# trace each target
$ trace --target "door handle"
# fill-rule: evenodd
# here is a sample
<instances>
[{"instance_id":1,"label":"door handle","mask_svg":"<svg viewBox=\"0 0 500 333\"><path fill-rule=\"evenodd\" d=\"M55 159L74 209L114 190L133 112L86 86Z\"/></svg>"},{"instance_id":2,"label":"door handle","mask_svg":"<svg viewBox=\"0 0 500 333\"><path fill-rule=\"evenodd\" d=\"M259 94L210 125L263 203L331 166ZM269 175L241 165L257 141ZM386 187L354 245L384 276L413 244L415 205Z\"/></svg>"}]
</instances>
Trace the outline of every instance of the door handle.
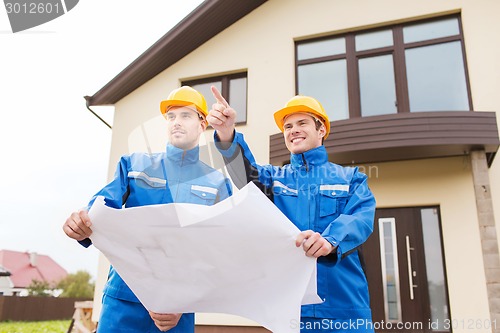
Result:
<instances>
[{"instance_id":1,"label":"door handle","mask_svg":"<svg viewBox=\"0 0 500 333\"><path fill-rule=\"evenodd\" d=\"M414 288L419 286L413 284L413 277L417 275L415 271L413 271L412 264L411 255L410 251L415 249L411 247L410 242L410 238L407 234L406 237L406 249L408 268L408 277L410 296L410 300L414 300Z\"/></svg>"}]
</instances>

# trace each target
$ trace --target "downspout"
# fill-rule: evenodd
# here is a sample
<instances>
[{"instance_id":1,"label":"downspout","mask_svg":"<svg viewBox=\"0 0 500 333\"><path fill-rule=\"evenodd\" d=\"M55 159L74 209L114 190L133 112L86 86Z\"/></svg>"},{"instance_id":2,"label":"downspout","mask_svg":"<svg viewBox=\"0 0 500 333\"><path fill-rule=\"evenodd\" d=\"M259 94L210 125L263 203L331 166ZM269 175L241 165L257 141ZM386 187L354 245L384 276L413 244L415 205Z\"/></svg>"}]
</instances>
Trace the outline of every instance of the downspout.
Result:
<instances>
[{"instance_id":1,"label":"downspout","mask_svg":"<svg viewBox=\"0 0 500 333\"><path fill-rule=\"evenodd\" d=\"M89 96L84 96L84 97L86 101L86 106L89 111L100 120L109 128L112 129L112 126L111 126L103 119L93 111L90 107L90 101L91 97Z\"/></svg>"}]
</instances>

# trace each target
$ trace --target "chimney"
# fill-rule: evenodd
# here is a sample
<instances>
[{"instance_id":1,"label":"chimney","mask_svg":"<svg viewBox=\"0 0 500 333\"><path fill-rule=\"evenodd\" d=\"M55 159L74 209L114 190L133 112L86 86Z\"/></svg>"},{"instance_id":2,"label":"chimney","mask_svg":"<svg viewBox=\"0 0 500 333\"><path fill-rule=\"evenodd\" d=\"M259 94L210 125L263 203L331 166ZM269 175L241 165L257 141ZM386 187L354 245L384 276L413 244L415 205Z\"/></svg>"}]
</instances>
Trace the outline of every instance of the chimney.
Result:
<instances>
[{"instance_id":1,"label":"chimney","mask_svg":"<svg viewBox=\"0 0 500 333\"><path fill-rule=\"evenodd\" d=\"M37 263L37 253L35 252L30 252L29 254L30 260L30 264L32 267L36 267Z\"/></svg>"}]
</instances>

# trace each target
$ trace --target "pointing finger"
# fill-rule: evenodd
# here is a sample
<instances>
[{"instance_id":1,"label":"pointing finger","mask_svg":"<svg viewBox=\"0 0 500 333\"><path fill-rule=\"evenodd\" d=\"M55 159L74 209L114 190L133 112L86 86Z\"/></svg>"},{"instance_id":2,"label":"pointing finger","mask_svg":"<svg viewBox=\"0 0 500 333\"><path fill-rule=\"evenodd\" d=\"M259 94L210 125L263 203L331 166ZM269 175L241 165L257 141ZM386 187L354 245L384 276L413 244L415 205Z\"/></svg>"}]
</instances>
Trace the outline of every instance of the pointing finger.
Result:
<instances>
[{"instance_id":1,"label":"pointing finger","mask_svg":"<svg viewBox=\"0 0 500 333\"><path fill-rule=\"evenodd\" d=\"M229 107L229 105L228 103L216 87L212 85L211 88L211 92L212 90L213 95L217 102L223 105L227 108Z\"/></svg>"}]
</instances>

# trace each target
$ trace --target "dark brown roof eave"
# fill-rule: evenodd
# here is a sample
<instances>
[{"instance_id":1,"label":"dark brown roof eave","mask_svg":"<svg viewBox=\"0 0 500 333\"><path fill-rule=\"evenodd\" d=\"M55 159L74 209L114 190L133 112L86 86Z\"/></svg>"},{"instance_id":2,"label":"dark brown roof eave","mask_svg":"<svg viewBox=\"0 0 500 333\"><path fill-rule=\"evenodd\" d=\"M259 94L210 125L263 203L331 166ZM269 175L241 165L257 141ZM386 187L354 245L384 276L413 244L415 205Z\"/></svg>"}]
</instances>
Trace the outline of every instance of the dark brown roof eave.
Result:
<instances>
[{"instance_id":1,"label":"dark brown roof eave","mask_svg":"<svg viewBox=\"0 0 500 333\"><path fill-rule=\"evenodd\" d=\"M108 83L92 96L85 96L88 106L103 105L112 105L175 63L213 37L267 1L268 0L206 0L194 10Z\"/></svg>"},{"instance_id":2,"label":"dark brown roof eave","mask_svg":"<svg viewBox=\"0 0 500 333\"><path fill-rule=\"evenodd\" d=\"M11 273L7 270L1 266L0 267L0 277L6 277L11 276Z\"/></svg>"}]
</instances>

